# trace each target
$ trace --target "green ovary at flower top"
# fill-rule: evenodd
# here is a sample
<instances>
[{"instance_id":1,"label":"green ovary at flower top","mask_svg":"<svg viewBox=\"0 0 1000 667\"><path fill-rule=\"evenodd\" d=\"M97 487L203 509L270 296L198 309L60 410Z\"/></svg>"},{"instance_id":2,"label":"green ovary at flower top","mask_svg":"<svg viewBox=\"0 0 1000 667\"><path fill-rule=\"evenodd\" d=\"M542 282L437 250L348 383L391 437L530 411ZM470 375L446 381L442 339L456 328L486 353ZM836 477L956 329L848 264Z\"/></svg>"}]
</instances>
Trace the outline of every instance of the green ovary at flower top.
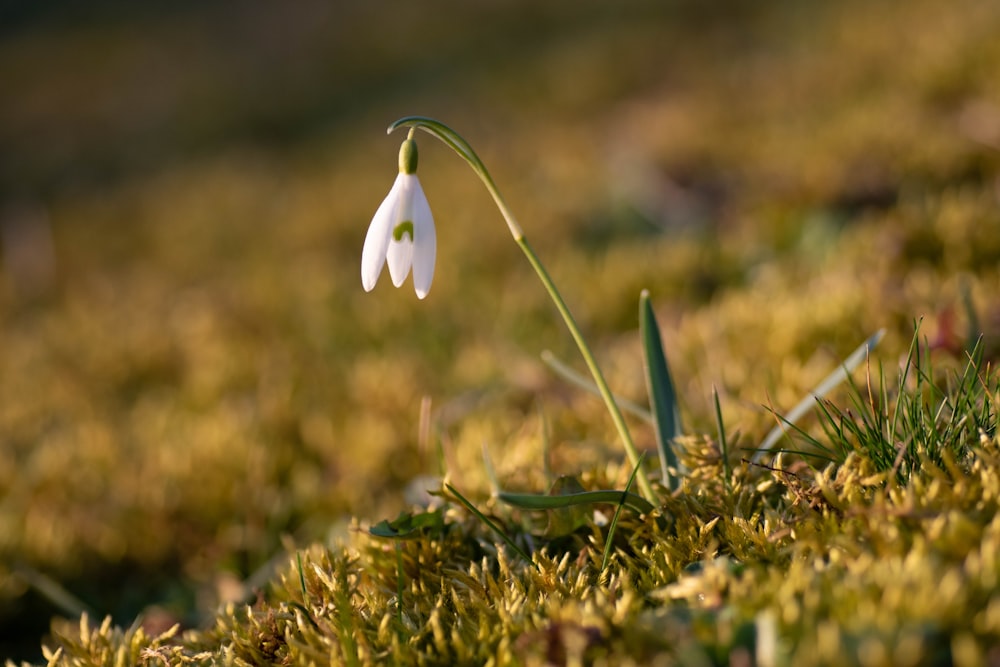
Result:
<instances>
[{"instance_id":1,"label":"green ovary at flower top","mask_svg":"<svg viewBox=\"0 0 1000 667\"><path fill-rule=\"evenodd\" d=\"M436 256L436 232L429 204L416 174L417 158L416 142L410 136L404 141L400 149L399 173L392 187L373 217L363 247L361 272L363 288L368 292L373 289L387 261L393 285L400 287L412 268L414 286L418 299L426 298L432 283Z\"/></svg>"}]
</instances>

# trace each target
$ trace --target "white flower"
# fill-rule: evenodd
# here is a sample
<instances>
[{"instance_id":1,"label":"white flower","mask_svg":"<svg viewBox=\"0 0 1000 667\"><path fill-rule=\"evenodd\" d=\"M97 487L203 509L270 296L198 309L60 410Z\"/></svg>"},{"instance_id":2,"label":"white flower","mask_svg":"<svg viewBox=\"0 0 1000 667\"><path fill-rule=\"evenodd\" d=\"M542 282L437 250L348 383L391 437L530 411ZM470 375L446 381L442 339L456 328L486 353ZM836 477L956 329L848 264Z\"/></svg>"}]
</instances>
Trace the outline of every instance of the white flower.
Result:
<instances>
[{"instance_id":1,"label":"white flower","mask_svg":"<svg viewBox=\"0 0 1000 667\"><path fill-rule=\"evenodd\" d=\"M374 215L364 243L361 268L362 283L366 292L373 289L387 260L393 285L400 287L412 268L414 286L418 298L423 299L428 293L432 282L436 255L436 235L433 219L428 202L416 174L416 147L411 138L404 142L400 152L400 172L388 194Z\"/></svg>"}]
</instances>

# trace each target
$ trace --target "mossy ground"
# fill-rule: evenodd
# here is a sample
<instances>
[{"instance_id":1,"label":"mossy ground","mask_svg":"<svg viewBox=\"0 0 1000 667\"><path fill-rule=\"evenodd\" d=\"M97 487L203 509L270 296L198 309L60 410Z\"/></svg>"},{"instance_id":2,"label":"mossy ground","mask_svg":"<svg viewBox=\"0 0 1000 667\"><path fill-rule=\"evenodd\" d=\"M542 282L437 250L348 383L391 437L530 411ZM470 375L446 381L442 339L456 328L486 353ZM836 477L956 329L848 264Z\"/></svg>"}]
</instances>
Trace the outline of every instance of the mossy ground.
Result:
<instances>
[{"instance_id":1,"label":"mossy ground","mask_svg":"<svg viewBox=\"0 0 1000 667\"><path fill-rule=\"evenodd\" d=\"M1000 8L989 2L731 3L723 10L635 1L609 8L561 2L339 8L315 1L278 16L264 6L125 11L116 3L96 6L94 18L50 9L12 18L0 36L0 77L14 102L0 105L3 246L0 312L0 627L8 656L58 664L290 662L721 664L788 663L977 664L1000 661L1000 547L996 362L1000 343ZM521 515L491 500L481 452L486 443L504 487L543 492L551 472L577 476L585 488L621 488L631 472L600 402L560 379L538 359L544 349L575 365L573 344L471 172L441 146L422 139L420 175L439 226L438 268L428 300L383 284L363 294L357 272L366 225L394 176L397 139L382 135L387 123L411 112L440 117L467 137L483 157L591 340L616 393L646 400L636 316L639 290L650 289L683 409L689 474L654 516L622 515L611 565L599 571L608 528L592 520L565 536L546 534L546 517ZM886 470L849 428L842 435L813 415L802 426L821 443L843 440L834 464L786 455L767 469L740 461L775 423L765 404L786 411L874 330L888 329L869 367L874 387L883 367L889 392L868 400L866 370L829 398L848 424L910 404L923 417L885 438L885 447L907 451L909 470ZM441 523L399 543L368 536L364 527L419 508L405 494L413 478L442 473L535 556L528 566L455 502L444 503ZM895 383L919 319L924 381ZM964 385L965 350L981 332L983 363ZM718 388L730 457L722 464L711 388ZM653 431L637 420L633 429L641 447L654 452Z\"/></svg>"}]
</instances>

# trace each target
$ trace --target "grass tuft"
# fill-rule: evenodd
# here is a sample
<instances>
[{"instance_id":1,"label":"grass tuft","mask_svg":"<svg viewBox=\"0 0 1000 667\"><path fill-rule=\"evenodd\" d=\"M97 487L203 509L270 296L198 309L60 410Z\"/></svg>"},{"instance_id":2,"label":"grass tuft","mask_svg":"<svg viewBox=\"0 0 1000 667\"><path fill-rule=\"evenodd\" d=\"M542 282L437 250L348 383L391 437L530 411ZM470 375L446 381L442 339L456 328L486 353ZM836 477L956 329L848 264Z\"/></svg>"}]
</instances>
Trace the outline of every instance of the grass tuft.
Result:
<instances>
[{"instance_id":1,"label":"grass tuft","mask_svg":"<svg viewBox=\"0 0 1000 667\"><path fill-rule=\"evenodd\" d=\"M848 378L850 407L840 408L828 400L817 401L823 438L816 437L796 428L795 434L816 453L802 452L840 465L853 453L872 463L875 471L891 473L892 481L904 483L924 466L941 467L947 461L964 461L981 438L995 436L997 416L995 397L998 385L989 368L983 368L981 348L976 345L962 368L935 373L929 353L921 351L919 330L914 334L909 350L893 381L887 382L885 369L880 366L875 378L869 369L865 385L860 386Z\"/></svg>"}]
</instances>

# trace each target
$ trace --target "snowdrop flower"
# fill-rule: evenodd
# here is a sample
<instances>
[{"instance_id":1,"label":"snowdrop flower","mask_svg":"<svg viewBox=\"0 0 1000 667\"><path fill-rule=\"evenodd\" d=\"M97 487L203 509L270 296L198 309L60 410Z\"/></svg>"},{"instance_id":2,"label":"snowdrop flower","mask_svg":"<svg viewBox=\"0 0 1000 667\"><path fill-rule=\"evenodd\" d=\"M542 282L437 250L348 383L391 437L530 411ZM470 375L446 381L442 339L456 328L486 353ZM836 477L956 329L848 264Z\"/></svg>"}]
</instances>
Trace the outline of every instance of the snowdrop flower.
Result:
<instances>
[{"instance_id":1,"label":"snowdrop flower","mask_svg":"<svg viewBox=\"0 0 1000 667\"><path fill-rule=\"evenodd\" d=\"M389 134L402 127L409 127L409 135L400 150L400 173L388 196L376 212L367 236L362 257L362 282L367 291L373 288L384 264L387 259L394 284L399 287L412 267L417 297L425 298L431 284L436 248L434 228L428 204L416 176L416 147L412 140L416 129L424 130L447 145L472 168L492 197L509 229L513 239L523 252L551 298L578 346L617 428L629 459L634 468L635 479L644 498L655 502L657 498L642 467L642 462L623 416L589 346L558 289L498 190L486 167L466 140L445 124L427 117L409 116L393 122L388 129Z\"/></svg>"},{"instance_id":2,"label":"snowdrop flower","mask_svg":"<svg viewBox=\"0 0 1000 667\"><path fill-rule=\"evenodd\" d=\"M361 274L364 290L372 291L387 260L393 285L400 287L412 268L414 286L418 298L423 299L428 293L432 282L436 255L436 235L433 219L428 202L416 174L417 160L417 149L411 135L401 145L399 157L399 173L390 191L375 213L367 233L362 253Z\"/></svg>"}]
</instances>

